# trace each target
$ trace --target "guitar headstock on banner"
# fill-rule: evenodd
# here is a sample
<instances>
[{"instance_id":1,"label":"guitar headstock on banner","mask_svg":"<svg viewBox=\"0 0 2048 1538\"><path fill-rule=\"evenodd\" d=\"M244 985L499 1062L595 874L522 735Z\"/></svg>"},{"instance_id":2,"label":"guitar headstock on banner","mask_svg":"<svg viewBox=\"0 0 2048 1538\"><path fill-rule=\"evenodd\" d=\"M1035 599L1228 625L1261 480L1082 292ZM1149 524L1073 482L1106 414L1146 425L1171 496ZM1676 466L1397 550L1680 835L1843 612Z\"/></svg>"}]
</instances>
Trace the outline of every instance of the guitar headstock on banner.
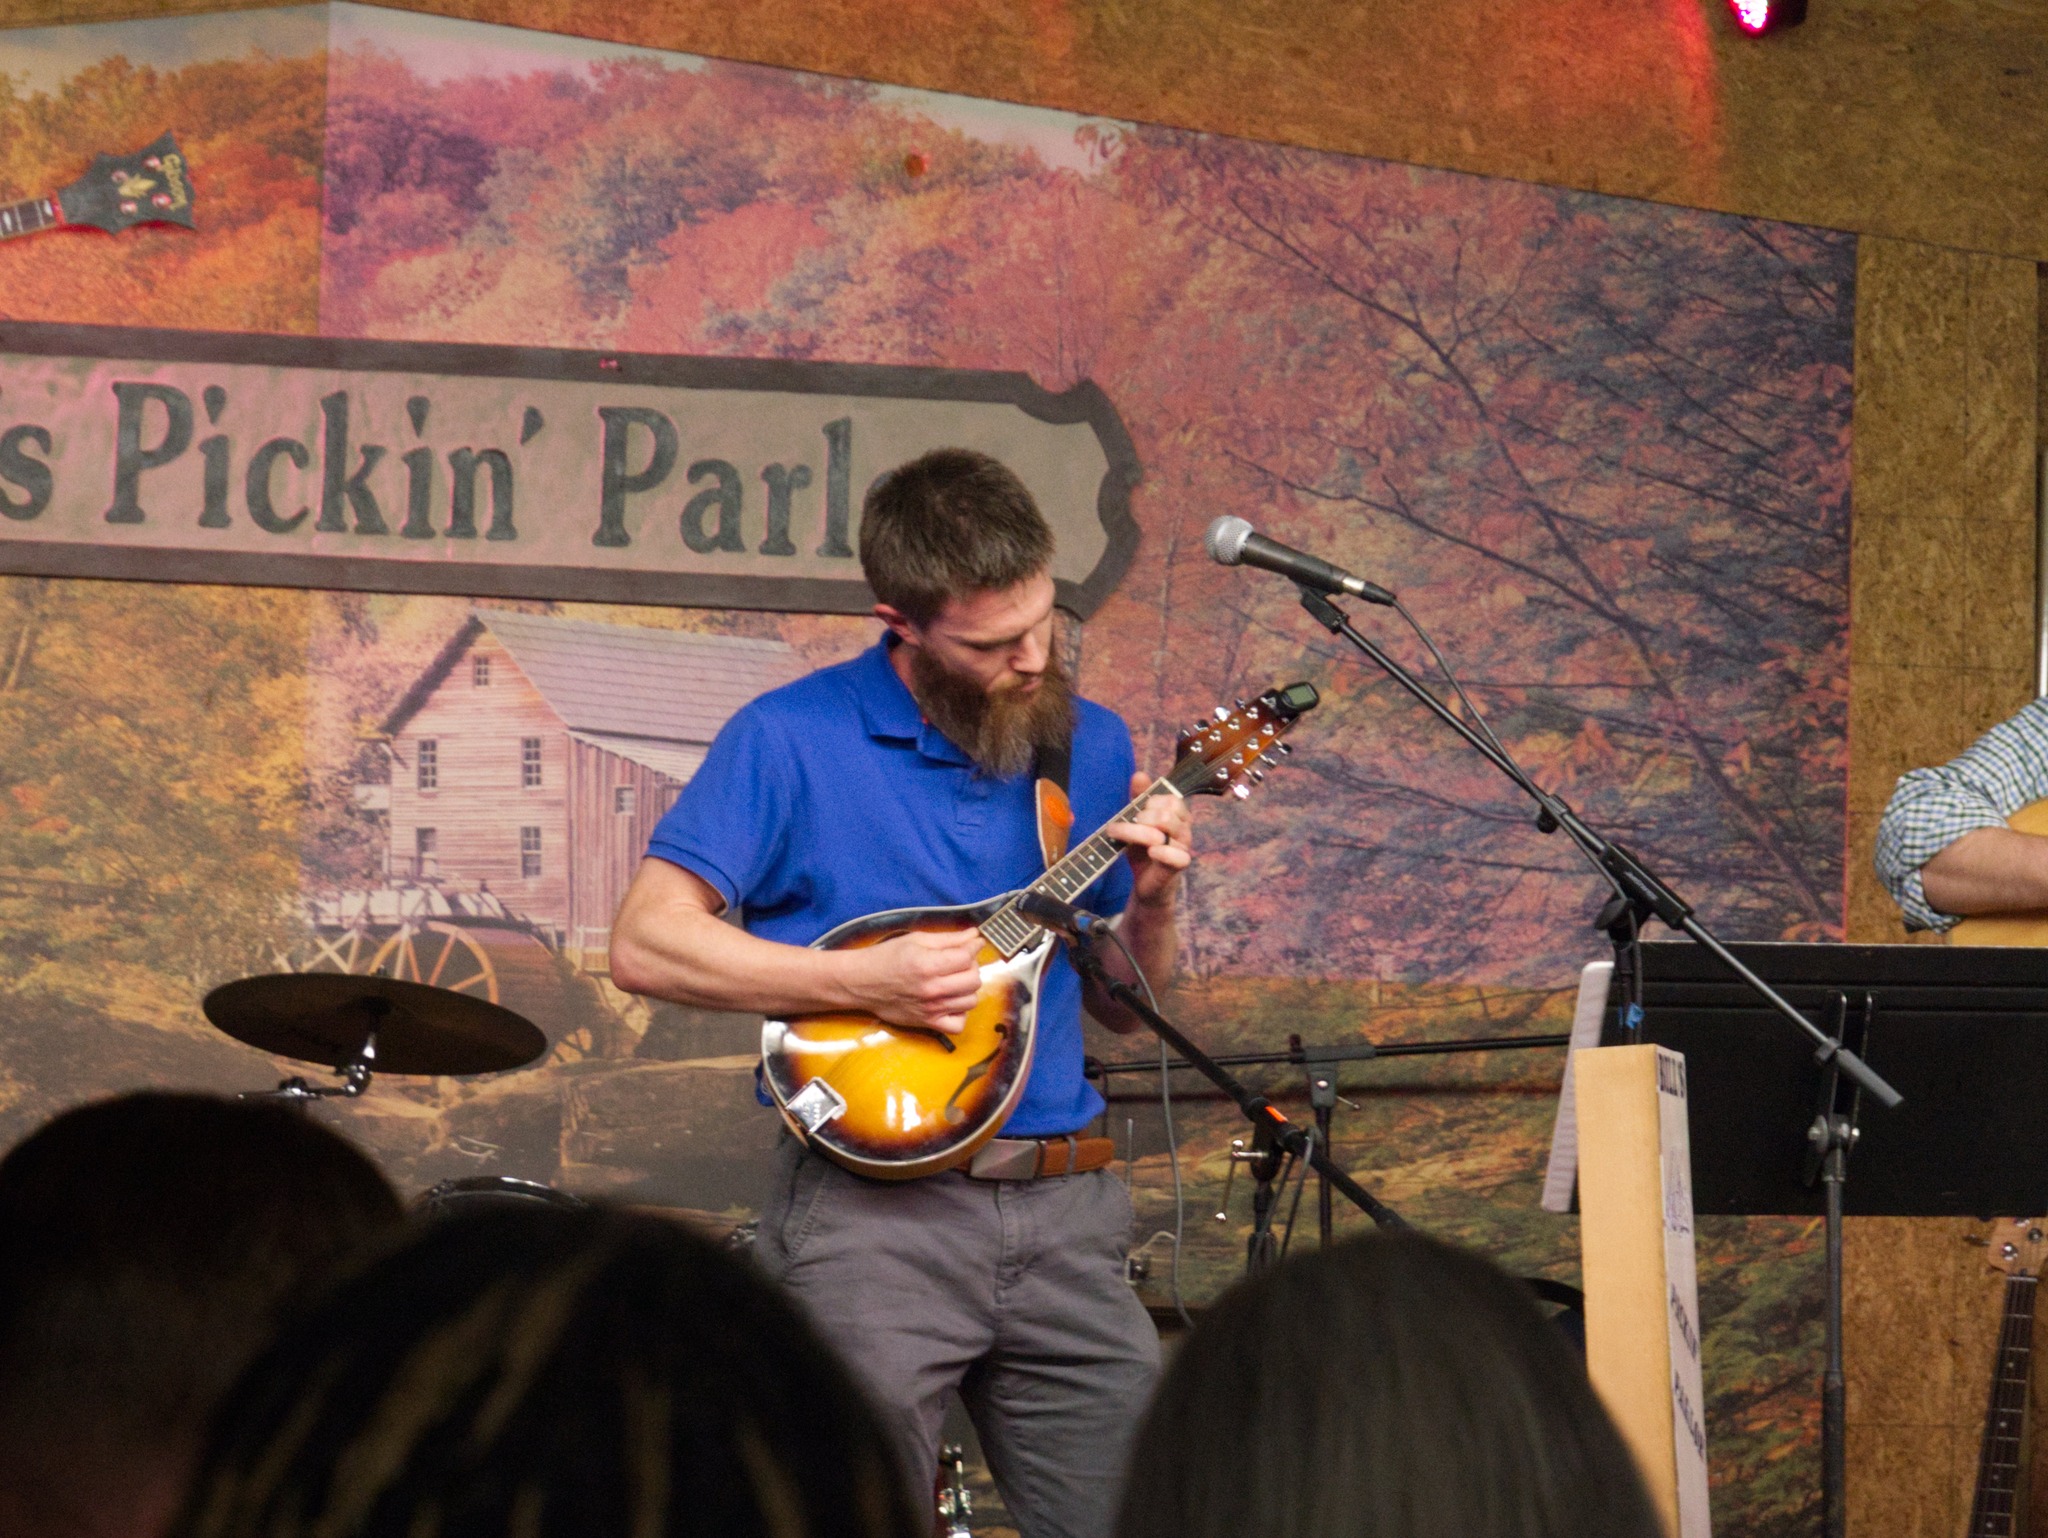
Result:
<instances>
[{"instance_id":1,"label":"guitar headstock on banner","mask_svg":"<svg viewBox=\"0 0 2048 1538\"><path fill-rule=\"evenodd\" d=\"M0 240L67 226L89 226L116 234L142 223L171 223L194 228L193 193L187 166L172 133L166 132L150 145L129 155L97 154L86 174L60 191L0 206Z\"/></svg>"},{"instance_id":2,"label":"guitar headstock on banner","mask_svg":"<svg viewBox=\"0 0 2048 1538\"><path fill-rule=\"evenodd\" d=\"M1242 800L1263 777L1263 770L1291 750L1281 739L1301 715L1316 706L1320 699L1312 684L1299 682L1266 690L1251 702L1236 700L1234 709L1217 706L1211 720L1197 721L1177 735L1177 761L1168 779L1183 796L1232 794Z\"/></svg>"}]
</instances>

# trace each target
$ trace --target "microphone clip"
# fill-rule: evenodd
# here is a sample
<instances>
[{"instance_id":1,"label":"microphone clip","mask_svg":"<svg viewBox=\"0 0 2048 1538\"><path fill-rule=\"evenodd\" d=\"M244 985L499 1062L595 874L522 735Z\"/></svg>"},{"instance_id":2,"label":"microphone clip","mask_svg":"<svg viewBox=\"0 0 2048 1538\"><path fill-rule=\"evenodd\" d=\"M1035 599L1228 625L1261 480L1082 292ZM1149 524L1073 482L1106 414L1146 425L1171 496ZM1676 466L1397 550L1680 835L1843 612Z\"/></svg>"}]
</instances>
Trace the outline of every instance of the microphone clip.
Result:
<instances>
[{"instance_id":1,"label":"microphone clip","mask_svg":"<svg viewBox=\"0 0 2048 1538\"><path fill-rule=\"evenodd\" d=\"M1017 899L1016 908L1021 916L1075 944L1088 944L1108 931L1110 923L1098 915L1038 892L1028 890Z\"/></svg>"}]
</instances>

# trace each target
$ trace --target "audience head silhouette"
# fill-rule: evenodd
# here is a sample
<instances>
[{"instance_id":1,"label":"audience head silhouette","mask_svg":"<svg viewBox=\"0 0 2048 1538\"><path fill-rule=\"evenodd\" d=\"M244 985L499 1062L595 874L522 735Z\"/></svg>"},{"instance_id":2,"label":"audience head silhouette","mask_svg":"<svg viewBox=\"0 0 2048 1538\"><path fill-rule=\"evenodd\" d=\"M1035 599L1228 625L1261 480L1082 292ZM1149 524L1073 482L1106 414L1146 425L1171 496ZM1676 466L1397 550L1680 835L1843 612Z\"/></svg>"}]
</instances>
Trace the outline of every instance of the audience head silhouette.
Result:
<instances>
[{"instance_id":1,"label":"audience head silhouette","mask_svg":"<svg viewBox=\"0 0 2048 1538\"><path fill-rule=\"evenodd\" d=\"M400 1202L373 1164L336 1134L286 1107L180 1094L143 1093L88 1105L57 1117L0 1159L0 1530L13 1538L154 1538L170 1520L214 1403L303 1291L326 1280L365 1243L402 1223Z\"/></svg>"},{"instance_id":2,"label":"audience head silhouette","mask_svg":"<svg viewBox=\"0 0 2048 1538\"><path fill-rule=\"evenodd\" d=\"M651 1538L684 1533L748 1538L928 1538L931 1521L914 1519L880 1426L849 1378L794 1310L748 1265L669 1221L532 1203L448 1215L351 1278L288 1328L231 1392L178 1529L182 1538L268 1538L315 1533L344 1538Z\"/></svg>"},{"instance_id":3,"label":"audience head silhouette","mask_svg":"<svg viewBox=\"0 0 2048 1538\"><path fill-rule=\"evenodd\" d=\"M1290 1261L1228 1293L1196 1328L1168 1371L1136 1445L1117 1538L1659 1538L1660 1530L1630 1455L1596 1399L1581 1364L1523 1287L1480 1258L1407 1232L1376 1235Z\"/></svg>"}]
</instances>

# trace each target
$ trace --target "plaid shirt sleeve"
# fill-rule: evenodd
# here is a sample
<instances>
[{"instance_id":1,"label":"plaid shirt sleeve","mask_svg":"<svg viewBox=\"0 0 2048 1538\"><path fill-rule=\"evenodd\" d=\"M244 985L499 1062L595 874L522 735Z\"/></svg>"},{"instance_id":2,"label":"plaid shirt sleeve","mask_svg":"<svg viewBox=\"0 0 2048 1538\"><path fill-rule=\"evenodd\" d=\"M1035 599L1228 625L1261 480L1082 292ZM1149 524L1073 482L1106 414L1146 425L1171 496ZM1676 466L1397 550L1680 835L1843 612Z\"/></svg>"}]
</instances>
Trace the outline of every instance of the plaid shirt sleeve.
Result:
<instances>
[{"instance_id":1,"label":"plaid shirt sleeve","mask_svg":"<svg viewBox=\"0 0 2048 1538\"><path fill-rule=\"evenodd\" d=\"M2035 700L2013 718L1991 729L1954 760L1939 767L1911 771L1900 778L1883 815L1876 838L1876 871L1902 910L1908 929L1947 930L1960 920L1929 907L1922 883L1921 868L1950 843L1978 828L2003 827L2010 813L2048 794L2048 698Z\"/></svg>"}]
</instances>

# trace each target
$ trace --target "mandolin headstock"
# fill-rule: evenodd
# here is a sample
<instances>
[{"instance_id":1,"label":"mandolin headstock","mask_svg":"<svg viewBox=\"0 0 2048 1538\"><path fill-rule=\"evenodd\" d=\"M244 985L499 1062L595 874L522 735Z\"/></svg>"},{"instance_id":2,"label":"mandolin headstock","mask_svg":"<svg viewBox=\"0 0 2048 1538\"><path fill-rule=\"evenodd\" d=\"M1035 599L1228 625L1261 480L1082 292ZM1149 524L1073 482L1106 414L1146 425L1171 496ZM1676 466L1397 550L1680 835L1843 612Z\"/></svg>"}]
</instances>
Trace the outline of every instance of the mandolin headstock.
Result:
<instances>
[{"instance_id":1,"label":"mandolin headstock","mask_svg":"<svg viewBox=\"0 0 2048 1538\"><path fill-rule=\"evenodd\" d=\"M1177 737L1177 761L1168 779L1183 796L1232 794L1242 800L1263 777L1263 771L1291 749L1281 740L1299 718L1319 702L1317 691L1305 681L1268 689L1251 702L1236 700L1234 708L1216 707L1211 720L1195 722Z\"/></svg>"}]
</instances>

